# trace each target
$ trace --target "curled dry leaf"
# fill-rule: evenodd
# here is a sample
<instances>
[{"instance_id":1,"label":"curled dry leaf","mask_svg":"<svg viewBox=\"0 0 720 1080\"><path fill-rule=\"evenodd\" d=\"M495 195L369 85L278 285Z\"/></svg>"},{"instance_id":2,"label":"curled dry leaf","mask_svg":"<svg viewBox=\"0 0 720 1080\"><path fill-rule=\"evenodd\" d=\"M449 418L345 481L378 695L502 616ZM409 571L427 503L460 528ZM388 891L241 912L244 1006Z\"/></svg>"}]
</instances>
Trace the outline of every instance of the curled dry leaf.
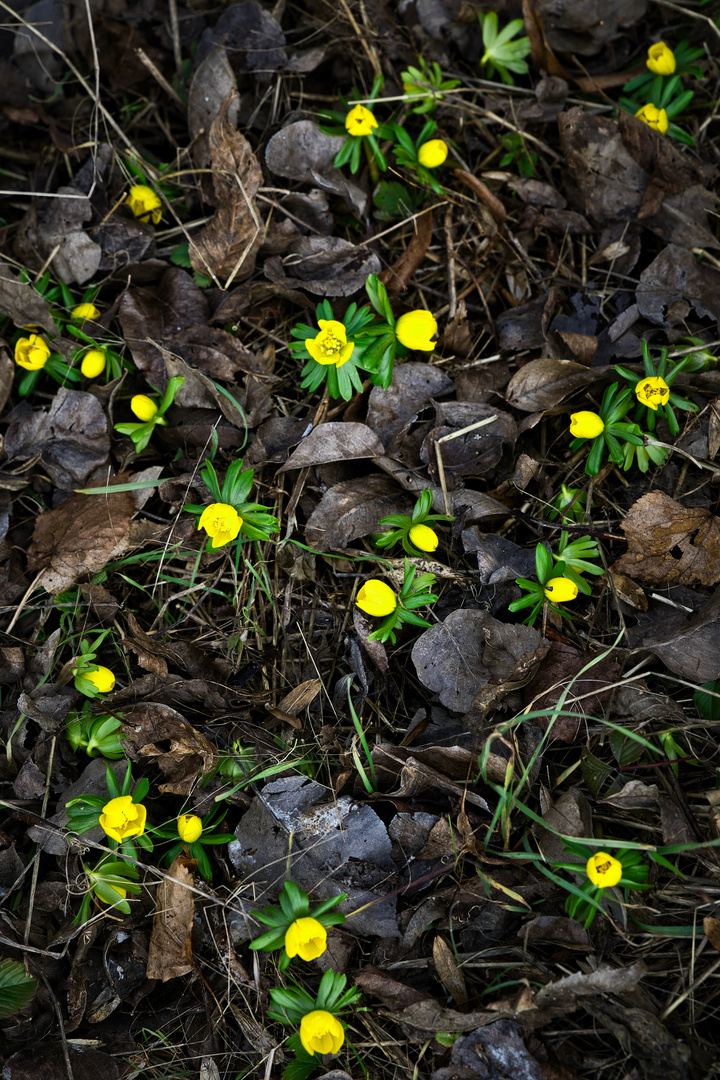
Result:
<instances>
[{"instance_id":1,"label":"curled dry leaf","mask_svg":"<svg viewBox=\"0 0 720 1080\"><path fill-rule=\"evenodd\" d=\"M234 128L237 124L240 99L232 94L237 85L237 78L230 65L225 47L219 44L202 61L193 74L188 94L188 133L190 137L194 164L199 169L207 168L211 163L209 133L213 122L218 115L224 102L231 98L226 119Z\"/></svg>"},{"instance_id":2,"label":"curled dry leaf","mask_svg":"<svg viewBox=\"0 0 720 1080\"><path fill-rule=\"evenodd\" d=\"M410 362L395 366L391 386L386 390L376 386L371 390L368 404L367 423L382 440L388 454L393 455L402 438L419 414L434 398L448 394L454 387L453 381L441 370L426 363Z\"/></svg>"},{"instance_id":3,"label":"curled dry leaf","mask_svg":"<svg viewBox=\"0 0 720 1080\"><path fill-rule=\"evenodd\" d=\"M159 785L160 792L187 795L191 791L200 775L211 770L217 756L213 745L174 709L158 702L149 702L136 705L125 711L123 733L128 754L132 760L153 758L169 782ZM169 742L169 749L161 746Z\"/></svg>"},{"instance_id":4,"label":"curled dry leaf","mask_svg":"<svg viewBox=\"0 0 720 1080\"><path fill-rule=\"evenodd\" d=\"M684 325L692 306L700 317L720 320L720 272L706 264L700 264L691 251L670 243L640 275L640 283L635 294L639 312L656 325Z\"/></svg>"},{"instance_id":5,"label":"curled dry leaf","mask_svg":"<svg viewBox=\"0 0 720 1080\"><path fill-rule=\"evenodd\" d=\"M361 215L366 214L368 198L364 190L343 175L341 170L334 167L333 161L343 142L342 137L329 135L322 132L314 121L302 120L286 126L272 136L267 145L265 159L268 169L279 176L318 186L339 196L345 197L356 212Z\"/></svg>"},{"instance_id":6,"label":"curled dry leaf","mask_svg":"<svg viewBox=\"0 0 720 1080\"><path fill-rule=\"evenodd\" d=\"M191 936L194 911L194 896L190 887L194 880L192 871L196 863L181 854L175 858L166 874L158 883L156 891L156 905L148 951L147 978L165 981L189 974L194 968L192 956Z\"/></svg>"},{"instance_id":7,"label":"curled dry leaf","mask_svg":"<svg viewBox=\"0 0 720 1080\"><path fill-rule=\"evenodd\" d=\"M55 395L49 409L32 410L25 402L15 412L15 418L8 428L5 446L9 459L25 460L39 454L42 465L57 486L66 490L81 486L93 471L106 463L110 447L106 417L100 404L93 395L61 387Z\"/></svg>"},{"instance_id":8,"label":"curled dry leaf","mask_svg":"<svg viewBox=\"0 0 720 1080\"><path fill-rule=\"evenodd\" d=\"M382 444L373 431L365 424L349 422L330 422L316 426L300 444L278 471L280 472L339 461L381 456L384 452Z\"/></svg>"},{"instance_id":9,"label":"curled dry leaf","mask_svg":"<svg viewBox=\"0 0 720 1080\"><path fill-rule=\"evenodd\" d=\"M590 385L601 378L608 372L609 368L596 368L590 369L585 365L568 360L545 358L540 358L525 365L510 379L505 392L506 399L510 405L527 412L536 412L551 408L577 389Z\"/></svg>"},{"instance_id":10,"label":"curled dry leaf","mask_svg":"<svg viewBox=\"0 0 720 1080\"><path fill-rule=\"evenodd\" d=\"M641 498L629 510L621 527L627 539L628 551L614 563L611 569L637 579L657 584L666 583L715 585L720 579L720 521L709 511L702 508L686 508L662 492L655 491Z\"/></svg>"},{"instance_id":11,"label":"curled dry leaf","mask_svg":"<svg viewBox=\"0 0 720 1080\"><path fill-rule=\"evenodd\" d=\"M328 489L307 522L305 536L308 544L321 550L344 548L354 539L380 531L379 523L380 519L391 514L411 514L416 501L412 497L398 490L397 485L389 478L381 474L372 474L362 478L341 482Z\"/></svg>"},{"instance_id":12,"label":"curled dry leaf","mask_svg":"<svg viewBox=\"0 0 720 1080\"><path fill-rule=\"evenodd\" d=\"M297 239L291 246L285 259L271 258L264 263L263 271L270 281L292 287L303 289L315 295L330 297L349 296L363 288L369 275L380 273L381 263L377 255L367 247L353 244L339 237L308 236Z\"/></svg>"},{"instance_id":13,"label":"curled dry leaf","mask_svg":"<svg viewBox=\"0 0 720 1080\"><path fill-rule=\"evenodd\" d=\"M50 305L29 282L23 282L11 266L4 261L0 261L0 310L11 318L18 328L37 324L53 336L58 332L50 313Z\"/></svg>"}]
</instances>

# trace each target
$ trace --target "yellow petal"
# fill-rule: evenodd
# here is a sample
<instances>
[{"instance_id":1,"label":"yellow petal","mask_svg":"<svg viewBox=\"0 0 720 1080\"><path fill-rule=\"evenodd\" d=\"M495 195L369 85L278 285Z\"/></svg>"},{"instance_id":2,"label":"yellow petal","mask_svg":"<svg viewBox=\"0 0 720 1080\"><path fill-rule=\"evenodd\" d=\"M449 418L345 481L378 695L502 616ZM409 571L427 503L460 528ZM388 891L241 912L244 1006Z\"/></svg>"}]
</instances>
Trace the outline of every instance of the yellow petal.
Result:
<instances>
[{"instance_id":1,"label":"yellow petal","mask_svg":"<svg viewBox=\"0 0 720 1080\"><path fill-rule=\"evenodd\" d=\"M593 884L600 888L612 887L618 884L622 876L623 870L622 864L619 860L604 852L598 852L591 856L586 865L587 876Z\"/></svg>"}]
</instances>

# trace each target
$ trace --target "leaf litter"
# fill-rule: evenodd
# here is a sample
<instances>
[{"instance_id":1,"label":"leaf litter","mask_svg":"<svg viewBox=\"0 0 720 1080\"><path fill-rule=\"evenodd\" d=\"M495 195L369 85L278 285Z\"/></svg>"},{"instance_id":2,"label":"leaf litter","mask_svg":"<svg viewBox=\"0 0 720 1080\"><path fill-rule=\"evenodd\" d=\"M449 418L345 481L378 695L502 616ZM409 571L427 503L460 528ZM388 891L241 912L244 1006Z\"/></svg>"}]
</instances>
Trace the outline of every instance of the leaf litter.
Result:
<instances>
[{"instance_id":1,"label":"leaf litter","mask_svg":"<svg viewBox=\"0 0 720 1080\"><path fill-rule=\"evenodd\" d=\"M65 25L56 6L34 5L0 56L5 207L0 238L0 723L5 750L0 763L0 957L23 961L38 985L30 1002L0 1020L4 1077L278 1076L292 1059L267 995L288 980L268 953L248 950L261 928L253 915L293 879L315 904L342 896L343 926L329 928L327 953L298 971L311 995L328 969L362 990L364 1010L347 1012L343 1051L313 1064L327 1076L450 1078L683 1078L715 1075L719 1046L711 1009L718 934L717 777L720 668L718 505L718 296L715 102L719 7L524 0L520 25L498 47L473 9L447 3L270 7L250 0L225 8L95 9ZM354 346L359 381L344 398L306 388L292 327L351 318L384 282L393 319L433 316L430 348L400 347L391 374L381 378L367 342ZM671 387L688 408L628 411L659 451L645 471L612 455L586 471L587 446L570 446L569 421L599 413L618 364L643 378L642 343L674 364L696 350ZM131 854L139 887L109 906L95 877L115 851L101 825L73 834L74 800L119 791L130 761L156 845ZM621 97L661 39L679 57L677 93L693 90L693 107L668 118L687 139L642 123ZM233 503L225 485L239 459L255 471L238 527L252 528L255 501L280 529L217 548L197 521L212 505ZM368 140L352 172L326 113L343 104L337 93L372 108L383 122L375 144L393 166L383 172ZM421 172L394 158L392 120L416 137L429 117L450 152L447 164ZM575 601L554 603L542 560L565 569L562 553L579 537L598 545L595 576L580 566ZM647 871L647 887L591 890L587 856L595 851ZM374 580L421 620L382 634L382 614L356 603ZM182 815L196 816L233 839L166 852ZM18 339L40 334L53 355L39 375L16 364ZM114 687L91 699L78 689L87 654L113 674ZM151 436L144 447L122 432L140 394L150 401ZM423 498L436 536L437 547L412 546L413 516ZM515 608L528 578L542 593L534 626ZM135 217L130 186L144 185L158 206ZM411 584L425 574L436 600L413 609ZM101 347L105 372L91 378L80 367L90 347ZM601 905L588 920L568 905L578 890ZM435 89L420 100L403 84L421 78ZM502 28L521 6L496 4ZM394 547L375 543L389 528L400 530Z\"/></svg>"}]
</instances>

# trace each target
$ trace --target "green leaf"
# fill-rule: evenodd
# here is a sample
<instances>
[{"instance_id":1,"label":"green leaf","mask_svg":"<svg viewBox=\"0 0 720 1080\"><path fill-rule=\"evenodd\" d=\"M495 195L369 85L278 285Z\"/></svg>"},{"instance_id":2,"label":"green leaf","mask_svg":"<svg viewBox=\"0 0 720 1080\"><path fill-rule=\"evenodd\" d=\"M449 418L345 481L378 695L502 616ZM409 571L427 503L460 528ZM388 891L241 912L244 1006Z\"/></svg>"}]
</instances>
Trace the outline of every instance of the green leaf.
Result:
<instances>
[{"instance_id":1,"label":"green leaf","mask_svg":"<svg viewBox=\"0 0 720 1080\"><path fill-rule=\"evenodd\" d=\"M23 964L7 958L0 963L0 1019L10 1016L25 1006L34 995L37 985L37 980L33 977L26 974Z\"/></svg>"}]
</instances>

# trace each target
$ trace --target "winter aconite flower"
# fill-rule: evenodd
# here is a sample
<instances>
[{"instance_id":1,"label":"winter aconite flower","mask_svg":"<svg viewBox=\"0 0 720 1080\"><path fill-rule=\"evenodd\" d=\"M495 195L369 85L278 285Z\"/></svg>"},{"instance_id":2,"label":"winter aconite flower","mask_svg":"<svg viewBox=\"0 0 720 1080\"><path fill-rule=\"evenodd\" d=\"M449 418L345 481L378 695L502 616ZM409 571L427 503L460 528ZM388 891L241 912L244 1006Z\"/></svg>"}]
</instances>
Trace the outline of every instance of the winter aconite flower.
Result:
<instances>
[{"instance_id":1,"label":"winter aconite flower","mask_svg":"<svg viewBox=\"0 0 720 1080\"><path fill-rule=\"evenodd\" d=\"M676 60L673 52L662 40L649 47L648 54L648 58L646 62L648 69L655 74L664 76L674 74L676 67Z\"/></svg>"},{"instance_id":2,"label":"winter aconite flower","mask_svg":"<svg viewBox=\"0 0 720 1080\"><path fill-rule=\"evenodd\" d=\"M99 819L99 824L107 835L119 843L128 838L142 835L145 828L147 811L144 805L140 803L134 803L131 795L125 795L113 799L103 806Z\"/></svg>"},{"instance_id":3,"label":"winter aconite flower","mask_svg":"<svg viewBox=\"0 0 720 1080\"><path fill-rule=\"evenodd\" d=\"M199 816L191 814L183 814L178 817L177 822L177 828L178 834L183 841L188 844L195 843L202 834L203 830L202 820Z\"/></svg>"},{"instance_id":4,"label":"winter aconite flower","mask_svg":"<svg viewBox=\"0 0 720 1080\"><path fill-rule=\"evenodd\" d=\"M356 601L356 606L369 615L381 617L391 614L397 606L397 598L395 593L389 585L377 579L369 579L359 590Z\"/></svg>"},{"instance_id":5,"label":"winter aconite flower","mask_svg":"<svg viewBox=\"0 0 720 1080\"><path fill-rule=\"evenodd\" d=\"M597 852L589 858L586 867L587 876L592 883L600 889L617 885L623 874L623 865L619 860L604 852Z\"/></svg>"},{"instance_id":6,"label":"winter aconite flower","mask_svg":"<svg viewBox=\"0 0 720 1080\"><path fill-rule=\"evenodd\" d=\"M670 389L668 385L661 376L643 378L635 387L635 393L638 400L644 405L655 411L661 406L667 404L670 394Z\"/></svg>"},{"instance_id":7,"label":"winter aconite flower","mask_svg":"<svg viewBox=\"0 0 720 1080\"><path fill-rule=\"evenodd\" d=\"M603 432L605 426L601 417L596 413L584 410L571 415L570 431L573 436L586 439L594 439Z\"/></svg>"},{"instance_id":8,"label":"winter aconite flower","mask_svg":"<svg viewBox=\"0 0 720 1080\"><path fill-rule=\"evenodd\" d=\"M95 320L100 314L99 310L93 303L82 303L71 309L70 317L72 321L83 322L87 320Z\"/></svg>"},{"instance_id":9,"label":"winter aconite flower","mask_svg":"<svg viewBox=\"0 0 720 1080\"><path fill-rule=\"evenodd\" d=\"M301 959L308 962L320 956L325 951L327 944L327 932L325 928L317 919L310 917L297 919L289 925L285 935L285 949L290 959L298 955Z\"/></svg>"},{"instance_id":10,"label":"winter aconite flower","mask_svg":"<svg viewBox=\"0 0 720 1080\"><path fill-rule=\"evenodd\" d=\"M577 596L579 591L577 585L569 579L564 577L556 577L548 580L544 588L544 593L547 598L556 603L565 603L574 600Z\"/></svg>"},{"instance_id":11,"label":"winter aconite flower","mask_svg":"<svg viewBox=\"0 0 720 1080\"><path fill-rule=\"evenodd\" d=\"M101 374L105 369L107 361L106 354L100 349L90 349L83 357L81 364L81 372L83 376L90 379L95 378Z\"/></svg>"},{"instance_id":12,"label":"winter aconite flower","mask_svg":"<svg viewBox=\"0 0 720 1080\"><path fill-rule=\"evenodd\" d=\"M363 105L355 105L347 114L345 120L345 128L349 135L359 137L370 135L375 128L379 127L378 122L372 112Z\"/></svg>"},{"instance_id":13,"label":"winter aconite flower","mask_svg":"<svg viewBox=\"0 0 720 1080\"><path fill-rule=\"evenodd\" d=\"M303 1016L300 1026L300 1040L307 1053L311 1055L318 1053L322 1055L329 1053L337 1053L343 1045L344 1039L344 1029L342 1025L331 1013L324 1010L315 1010Z\"/></svg>"},{"instance_id":14,"label":"winter aconite flower","mask_svg":"<svg viewBox=\"0 0 720 1080\"><path fill-rule=\"evenodd\" d=\"M424 351L434 351L435 343L430 339L437 333L437 323L430 311L419 309L404 314L397 320L395 328L396 337L406 348Z\"/></svg>"},{"instance_id":15,"label":"winter aconite flower","mask_svg":"<svg viewBox=\"0 0 720 1080\"><path fill-rule=\"evenodd\" d=\"M106 694L111 692L115 686L115 676L111 670L106 667L100 665L91 670L83 673L83 677L94 685L101 694Z\"/></svg>"},{"instance_id":16,"label":"winter aconite flower","mask_svg":"<svg viewBox=\"0 0 720 1080\"><path fill-rule=\"evenodd\" d=\"M130 408L133 414L140 420L144 422L149 422L155 417L158 411L158 405L153 399L146 395L140 394L133 396L130 403Z\"/></svg>"},{"instance_id":17,"label":"winter aconite flower","mask_svg":"<svg viewBox=\"0 0 720 1080\"><path fill-rule=\"evenodd\" d=\"M42 369L50 356L50 350L43 338L36 334L32 334L28 337L19 338L15 346L14 359L18 365L30 371L36 371Z\"/></svg>"},{"instance_id":18,"label":"winter aconite flower","mask_svg":"<svg viewBox=\"0 0 720 1080\"><path fill-rule=\"evenodd\" d=\"M234 507L228 504L218 502L211 504L205 508L198 522L198 529L204 529L211 539L210 549L215 550L236 539L240 531L243 520Z\"/></svg>"},{"instance_id":19,"label":"winter aconite flower","mask_svg":"<svg viewBox=\"0 0 720 1080\"><path fill-rule=\"evenodd\" d=\"M634 115L648 126L663 134L667 131L669 122L667 113L665 109L659 109L650 102L640 108Z\"/></svg>"},{"instance_id":20,"label":"winter aconite flower","mask_svg":"<svg viewBox=\"0 0 720 1080\"><path fill-rule=\"evenodd\" d=\"M147 222L151 219L154 224L160 223L162 213L162 202L156 193L149 187L145 185L133 185L128 192L127 204L135 217L139 220Z\"/></svg>"},{"instance_id":21,"label":"winter aconite flower","mask_svg":"<svg viewBox=\"0 0 720 1080\"><path fill-rule=\"evenodd\" d=\"M441 139L433 139L424 143L419 147L418 154L418 159L421 165L429 169L438 167L444 163L448 155L448 145Z\"/></svg>"},{"instance_id":22,"label":"winter aconite flower","mask_svg":"<svg viewBox=\"0 0 720 1080\"><path fill-rule=\"evenodd\" d=\"M355 347L353 342L348 342L345 325L339 321L319 319L320 333L313 339L306 339L305 346L312 359L323 366L334 365L339 368L349 360Z\"/></svg>"},{"instance_id":23,"label":"winter aconite flower","mask_svg":"<svg viewBox=\"0 0 720 1080\"><path fill-rule=\"evenodd\" d=\"M422 551L430 553L436 550L439 542L438 537L434 530L428 526L421 523L411 527L408 534L410 542Z\"/></svg>"}]
</instances>

